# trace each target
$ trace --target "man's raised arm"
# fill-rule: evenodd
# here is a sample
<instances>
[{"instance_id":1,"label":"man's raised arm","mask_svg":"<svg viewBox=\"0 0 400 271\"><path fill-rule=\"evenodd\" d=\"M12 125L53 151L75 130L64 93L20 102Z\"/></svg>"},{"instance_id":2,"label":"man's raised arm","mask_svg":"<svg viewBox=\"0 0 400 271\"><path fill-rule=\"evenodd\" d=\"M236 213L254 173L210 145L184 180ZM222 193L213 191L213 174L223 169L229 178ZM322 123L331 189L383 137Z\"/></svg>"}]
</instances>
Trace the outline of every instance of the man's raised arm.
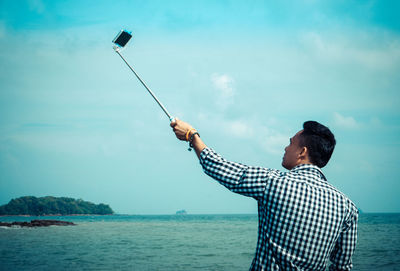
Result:
<instances>
[{"instance_id":1,"label":"man's raised arm","mask_svg":"<svg viewBox=\"0 0 400 271\"><path fill-rule=\"evenodd\" d=\"M193 147L195 150L205 173L233 192L247 196L257 198L263 195L266 187L266 183L272 170L270 170L258 167L250 167L239 163L227 161L211 149L206 146L197 133L197 132L191 125L180 120L175 120L177 121L170 123L178 139L191 142Z\"/></svg>"}]
</instances>

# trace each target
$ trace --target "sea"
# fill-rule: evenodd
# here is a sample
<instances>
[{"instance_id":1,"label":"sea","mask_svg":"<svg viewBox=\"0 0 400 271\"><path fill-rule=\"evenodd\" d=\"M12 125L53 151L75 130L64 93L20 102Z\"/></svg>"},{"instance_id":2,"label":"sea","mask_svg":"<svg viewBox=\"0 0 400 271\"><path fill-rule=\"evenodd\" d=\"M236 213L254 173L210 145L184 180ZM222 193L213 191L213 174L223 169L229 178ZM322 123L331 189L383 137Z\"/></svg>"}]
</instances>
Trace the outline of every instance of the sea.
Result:
<instances>
[{"instance_id":1,"label":"sea","mask_svg":"<svg viewBox=\"0 0 400 271\"><path fill-rule=\"evenodd\" d=\"M257 237L257 215L109 215L107 216L98 216L0 217L1 222L26 221L37 219L51 219L71 221L77 224L76 226L56 226L32 228L0 227L0 270L153 270L189 271L194 270L248 270L255 252ZM353 258L354 266L353 270L400 270L400 214L362 213L360 216L357 248Z\"/></svg>"}]
</instances>

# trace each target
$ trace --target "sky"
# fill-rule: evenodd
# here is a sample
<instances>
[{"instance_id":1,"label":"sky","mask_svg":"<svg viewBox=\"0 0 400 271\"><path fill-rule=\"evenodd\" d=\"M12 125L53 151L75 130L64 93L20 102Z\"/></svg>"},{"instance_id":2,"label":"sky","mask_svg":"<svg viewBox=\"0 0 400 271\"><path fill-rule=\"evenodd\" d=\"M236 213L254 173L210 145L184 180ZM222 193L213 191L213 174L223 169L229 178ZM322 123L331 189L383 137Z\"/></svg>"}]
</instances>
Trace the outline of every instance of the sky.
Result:
<instances>
[{"instance_id":1,"label":"sky","mask_svg":"<svg viewBox=\"0 0 400 271\"><path fill-rule=\"evenodd\" d=\"M181 208L192 214L257 213L257 204L254 199L234 194L204 174L194 152L187 152L187 143L178 141L170 128L168 119L112 48L112 40L121 29L132 31L133 37L121 53L155 93L172 115L190 123L197 129L205 143L227 159L246 164L284 170L281 165L284 149L292 135L301 130L304 120L320 121L331 129L338 142L331 160L323 170L330 183L342 191L364 212L400 212L400 180L398 174L400 146L400 20L397 15L400 5L398 1L140 1L52 1L38 0L22 1L0 0L0 189L0 205L20 196L62 196L109 204L117 214L173 214Z\"/></svg>"}]
</instances>

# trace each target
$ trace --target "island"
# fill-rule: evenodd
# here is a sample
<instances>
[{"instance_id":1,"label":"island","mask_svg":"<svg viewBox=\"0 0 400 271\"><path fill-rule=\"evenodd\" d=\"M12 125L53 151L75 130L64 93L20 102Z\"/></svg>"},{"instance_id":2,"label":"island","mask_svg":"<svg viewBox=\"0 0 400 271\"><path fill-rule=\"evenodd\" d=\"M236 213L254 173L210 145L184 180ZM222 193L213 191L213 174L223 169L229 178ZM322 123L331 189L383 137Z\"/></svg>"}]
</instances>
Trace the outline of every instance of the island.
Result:
<instances>
[{"instance_id":1,"label":"island","mask_svg":"<svg viewBox=\"0 0 400 271\"><path fill-rule=\"evenodd\" d=\"M26 196L14 199L13 199L7 204L0 206L0 216L24 215L33 216L39 216L58 215L62 216L69 215L109 215L114 213L110 206L102 203L96 204L80 199L76 199L65 197L57 197L49 196L43 197Z\"/></svg>"},{"instance_id":2,"label":"island","mask_svg":"<svg viewBox=\"0 0 400 271\"><path fill-rule=\"evenodd\" d=\"M180 210L176 212L176 215L187 215L187 214L186 210Z\"/></svg>"}]
</instances>

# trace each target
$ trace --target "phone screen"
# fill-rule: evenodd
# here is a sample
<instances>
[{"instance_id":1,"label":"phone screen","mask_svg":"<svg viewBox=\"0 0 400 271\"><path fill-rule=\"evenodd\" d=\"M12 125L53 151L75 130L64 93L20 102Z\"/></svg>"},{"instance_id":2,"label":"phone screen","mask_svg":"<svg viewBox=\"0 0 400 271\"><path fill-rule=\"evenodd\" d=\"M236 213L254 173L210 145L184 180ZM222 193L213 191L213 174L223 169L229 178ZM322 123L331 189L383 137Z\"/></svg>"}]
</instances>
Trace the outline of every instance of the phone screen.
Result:
<instances>
[{"instance_id":1,"label":"phone screen","mask_svg":"<svg viewBox=\"0 0 400 271\"><path fill-rule=\"evenodd\" d=\"M117 37L113 40L114 43L121 47L124 47L131 38L132 36L131 34L124 30L125 31L121 31Z\"/></svg>"}]
</instances>

